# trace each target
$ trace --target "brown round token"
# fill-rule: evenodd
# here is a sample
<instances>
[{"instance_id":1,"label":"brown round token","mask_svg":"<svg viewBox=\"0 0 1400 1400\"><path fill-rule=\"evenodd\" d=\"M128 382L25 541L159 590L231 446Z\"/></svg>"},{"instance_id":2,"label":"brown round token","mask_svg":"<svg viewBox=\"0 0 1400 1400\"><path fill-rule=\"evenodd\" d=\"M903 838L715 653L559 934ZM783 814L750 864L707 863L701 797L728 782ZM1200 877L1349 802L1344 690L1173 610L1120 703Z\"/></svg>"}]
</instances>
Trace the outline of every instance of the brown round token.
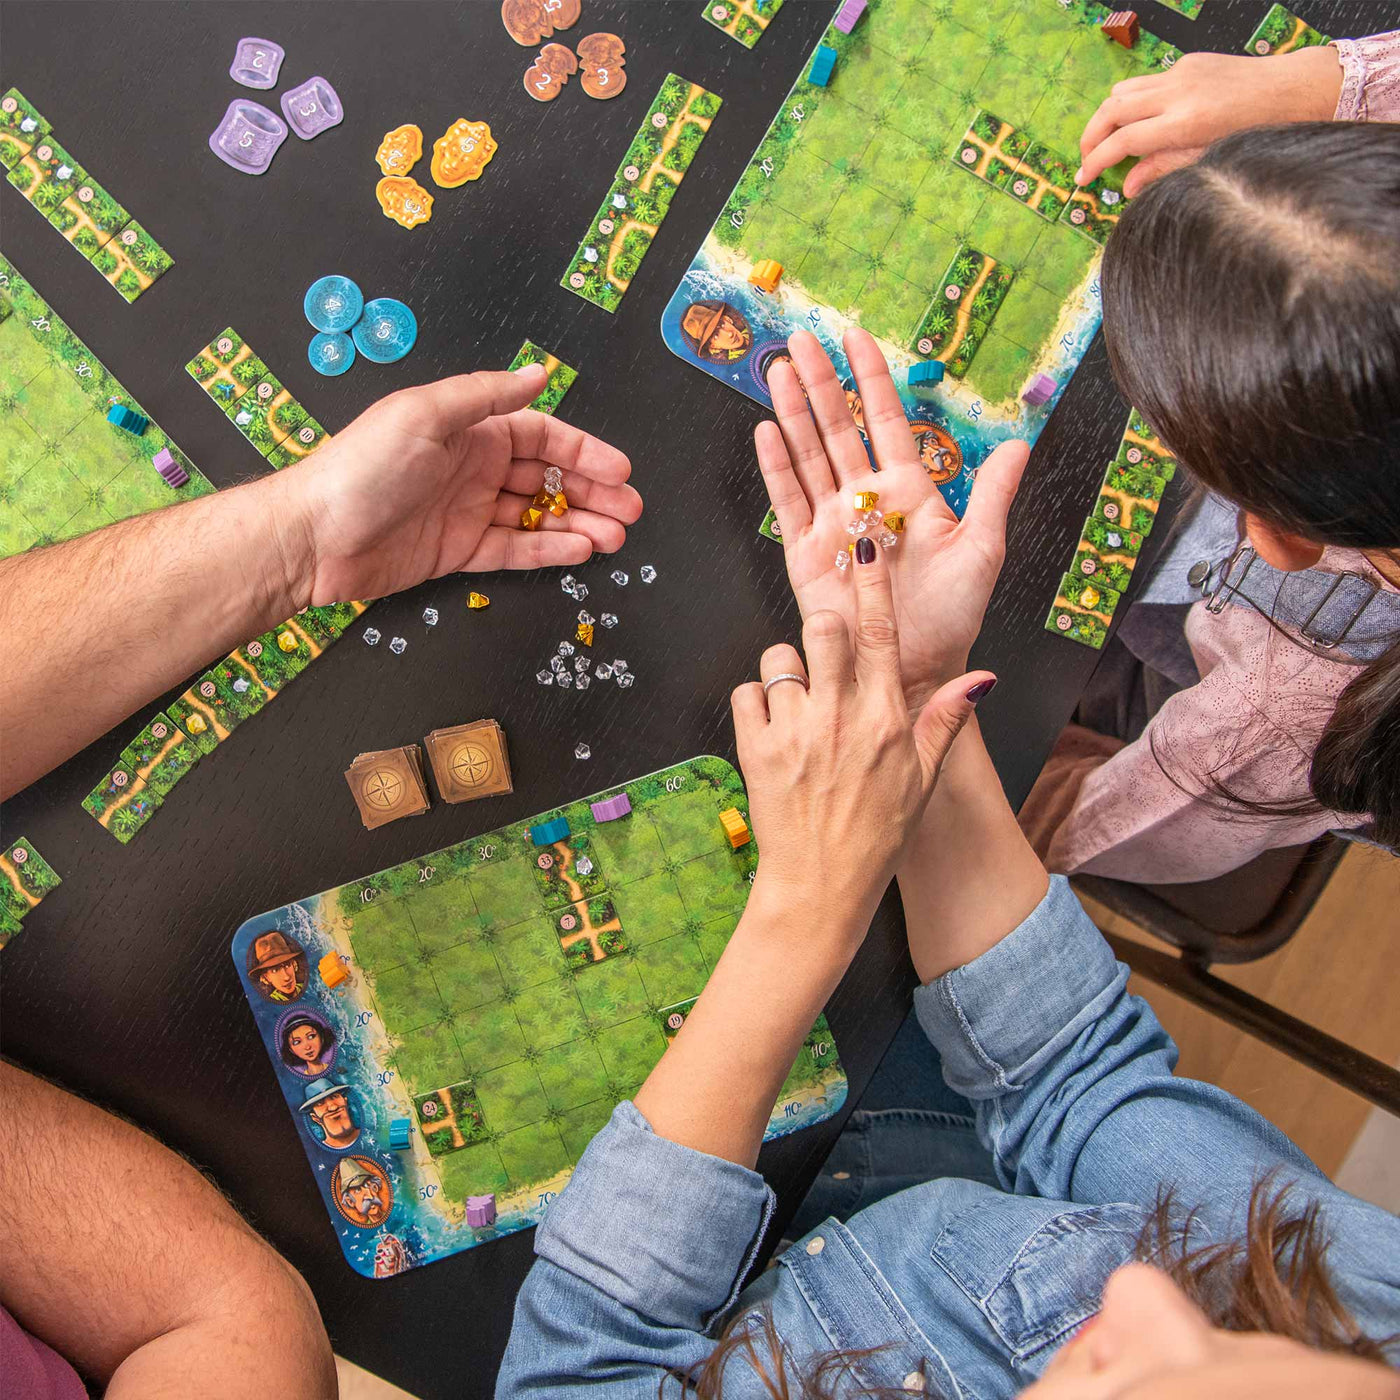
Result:
<instances>
[{"instance_id":1,"label":"brown round token","mask_svg":"<svg viewBox=\"0 0 1400 1400\"><path fill-rule=\"evenodd\" d=\"M597 33L585 37L575 48L584 70L580 82L586 94L596 99L607 100L620 94L627 85L624 57L625 45L617 35L609 33Z\"/></svg>"},{"instance_id":2,"label":"brown round token","mask_svg":"<svg viewBox=\"0 0 1400 1400\"><path fill-rule=\"evenodd\" d=\"M526 71L523 81L525 89L530 96L540 102L552 101L559 93L569 77L578 71L578 63L572 51L564 45L551 42L542 48L533 65Z\"/></svg>"},{"instance_id":3,"label":"brown round token","mask_svg":"<svg viewBox=\"0 0 1400 1400\"><path fill-rule=\"evenodd\" d=\"M503 0L501 13L504 26L513 39L523 46L533 46L552 36L556 29L567 29L578 20L581 0Z\"/></svg>"}]
</instances>

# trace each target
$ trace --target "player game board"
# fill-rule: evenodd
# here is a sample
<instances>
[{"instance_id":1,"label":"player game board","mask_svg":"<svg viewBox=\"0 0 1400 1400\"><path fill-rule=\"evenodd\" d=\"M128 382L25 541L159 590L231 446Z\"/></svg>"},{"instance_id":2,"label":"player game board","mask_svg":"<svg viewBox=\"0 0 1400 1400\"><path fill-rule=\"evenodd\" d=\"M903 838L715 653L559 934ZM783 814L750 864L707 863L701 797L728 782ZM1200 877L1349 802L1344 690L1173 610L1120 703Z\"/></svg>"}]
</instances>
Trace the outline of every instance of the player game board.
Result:
<instances>
[{"instance_id":1,"label":"player game board","mask_svg":"<svg viewBox=\"0 0 1400 1400\"><path fill-rule=\"evenodd\" d=\"M6 258L0 255L0 558L19 553L37 544L72 538L124 518L208 493L216 489L152 420L139 438L107 421L108 407L115 401L150 417ZM151 461L165 447L190 478L179 488L168 486Z\"/></svg>"},{"instance_id":2,"label":"player game board","mask_svg":"<svg viewBox=\"0 0 1400 1400\"><path fill-rule=\"evenodd\" d=\"M927 470L960 515L978 466L997 443L1015 436L1034 441L1059 397L1034 406L1019 397L1029 378L1040 372L1064 386L1100 325L1099 251L1123 207L1120 167L1081 190L1073 185L1081 130L1114 81L1171 66L1180 52L1144 31L1131 51L1105 36L1098 27L1108 10L1090 0L874 0L849 36L830 26L819 42L838 52L829 87L810 83L806 64L663 314L662 335L675 354L768 407L766 374L794 329L811 329L846 376L840 336L852 324L873 332L891 363ZM946 377L927 402L912 395L904 382L909 366L933 358L945 363ZM782 263L782 278L771 294L749 281L757 263ZM861 422L859 399L848 379L853 415Z\"/></svg>"},{"instance_id":3,"label":"player game board","mask_svg":"<svg viewBox=\"0 0 1400 1400\"><path fill-rule=\"evenodd\" d=\"M754 843L732 848L719 813L748 806L739 774L723 759L704 756L248 920L232 940L233 960L348 1262L366 1277L386 1277L538 1223L588 1143L619 1101L635 1092L682 1025L742 914L758 859ZM769 1138L830 1118L846 1099L846 1081L829 1028L819 1018L773 1108ZM536 829L562 818L568 831L540 846L529 835Z\"/></svg>"}]
</instances>

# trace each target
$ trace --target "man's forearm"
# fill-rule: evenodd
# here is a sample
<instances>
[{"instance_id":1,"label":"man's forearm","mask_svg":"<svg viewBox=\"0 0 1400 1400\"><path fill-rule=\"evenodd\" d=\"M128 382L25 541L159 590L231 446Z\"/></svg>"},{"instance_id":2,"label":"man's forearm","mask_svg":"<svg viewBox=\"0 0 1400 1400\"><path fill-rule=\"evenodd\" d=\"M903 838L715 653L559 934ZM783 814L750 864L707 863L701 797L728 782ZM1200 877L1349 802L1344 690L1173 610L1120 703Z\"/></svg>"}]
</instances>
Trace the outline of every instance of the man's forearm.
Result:
<instances>
[{"instance_id":1,"label":"man's forearm","mask_svg":"<svg viewBox=\"0 0 1400 1400\"><path fill-rule=\"evenodd\" d=\"M966 965L1021 924L1046 894L1048 876L1018 827L973 718L955 740L915 838L897 872L912 958L921 982L927 983L953 968Z\"/></svg>"},{"instance_id":2,"label":"man's forearm","mask_svg":"<svg viewBox=\"0 0 1400 1400\"><path fill-rule=\"evenodd\" d=\"M285 488L276 476L122 522L86 536L0 561L0 718L8 738L0 752L0 797L6 797L38 778L167 688L300 609L310 598L299 596L306 549Z\"/></svg>"}]
</instances>

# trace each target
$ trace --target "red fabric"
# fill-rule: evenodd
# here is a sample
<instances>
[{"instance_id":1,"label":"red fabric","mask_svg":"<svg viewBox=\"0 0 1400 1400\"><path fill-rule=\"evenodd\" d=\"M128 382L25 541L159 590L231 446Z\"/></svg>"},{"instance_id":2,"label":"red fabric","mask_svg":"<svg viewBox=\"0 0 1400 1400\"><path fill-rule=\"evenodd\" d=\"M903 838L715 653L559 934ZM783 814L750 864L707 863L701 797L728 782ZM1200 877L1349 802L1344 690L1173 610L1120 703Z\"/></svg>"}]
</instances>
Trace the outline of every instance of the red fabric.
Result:
<instances>
[{"instance_id":1,"label":"red fabric","mask_svg":"<svg viewBox=\"0 0 1400 1400\"><path fill-rule=\"evenodd\" d=\"M0 1388L7 1400L87 1400L87 1391L75 1370L54 1350L25 1331L4 1308L0 1305Z\"/></svg>"}]
</instances>

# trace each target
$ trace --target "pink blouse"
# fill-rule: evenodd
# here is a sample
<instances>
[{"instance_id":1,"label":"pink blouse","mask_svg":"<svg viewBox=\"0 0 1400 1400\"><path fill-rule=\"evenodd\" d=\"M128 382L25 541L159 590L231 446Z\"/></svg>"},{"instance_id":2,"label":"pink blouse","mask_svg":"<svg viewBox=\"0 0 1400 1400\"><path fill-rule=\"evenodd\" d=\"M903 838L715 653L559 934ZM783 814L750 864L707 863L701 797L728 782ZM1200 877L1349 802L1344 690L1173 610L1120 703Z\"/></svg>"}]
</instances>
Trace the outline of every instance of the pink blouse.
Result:
<instances>
[{"instance_id":1,"label":"pink blouse","mask_svg":"<svg viewBox=\"0 0 1400 1400\"><path fill-rule=\"evenodd\" d=\"M1308 842L1330 829L1359 825L1365 815L1318 811L1292 816L1257 816L1210 794L1209 779L1243 798L1285 803L1309 798L1308 773L1314 750L1344 688L1362 672L1359 666L1316 654L1293 644L1251 607L1227 606L1218 615L1207 612L1203 600L1188 613L1186 636L1202 680L1168 699L1136 741L1126 744L1076 725L1067 726L1019 815L1023 829L1052 873L1090 873L1145 883L1173 883L1207 879L1239 867L1266 849ZM1400 120L1400 30L1363 39L1333 41L1344 74L1335 120ZM1355 550L1327 549L1317 569L1362 573L1390 592L1396 592Z\"/></svg>"}]
</instances>

